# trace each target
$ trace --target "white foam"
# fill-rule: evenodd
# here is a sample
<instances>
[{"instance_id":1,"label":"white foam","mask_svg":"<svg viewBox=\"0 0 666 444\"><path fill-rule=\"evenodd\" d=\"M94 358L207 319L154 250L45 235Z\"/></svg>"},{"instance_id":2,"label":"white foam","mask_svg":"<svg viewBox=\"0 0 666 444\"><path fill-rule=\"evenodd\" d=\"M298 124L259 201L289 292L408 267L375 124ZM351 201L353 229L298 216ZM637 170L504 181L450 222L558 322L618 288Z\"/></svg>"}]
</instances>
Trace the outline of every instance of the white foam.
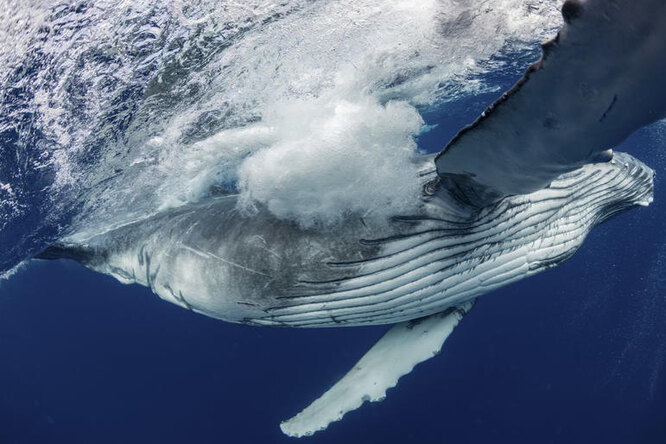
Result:
<instances>
[{"instance_id":1,"label":"white foam","mask_svg":"<svg viewBox=\"0 0 666 444\"><path fill-rule=\"evenodd\" d=\"M412 136L418 133L423 122L418 112L406 102L392 102L382 105L372 96L346 98L335 91L314 100L292 100L269 111L264 119L275 135L276 142L247 158L240 167L239 174L242 203L246 209L258 203L265 205L275 216L297 220L304 226L334 223L351 212L367 215L387 216L402 211L407 211L416 203L419 190L416 165L409 161L417 150Z\"/></svg>"},{"instance_id":2,"label":"white foam","mask_svg":"<svg viewBox=\"0 0 666 444\"><path fill-rule=\"evenodd\" d=\"M51 4L31 0L28 8L12 0L5 14L0 13L0 35L12 43L12 50L0 51L0 61L11 69L36 53L48 63L29 82L35 116L33 127L47 137L43 159L57 171L54 189L72 190L69 205L82 208L81 219L74 221L73 231L98 232L169 207L203 198L211 185L240 186L246 208L265 204L279 217L295 219L301 224L330 223L349 212L381 214L391 204L400 212L413 195L414 169L407 160L416 149L411 139L422 122L415 110L460 99L496 85L483 83L479 75L486 69L504 69L490 59L508 48L519 49L552 35L560 23L561 0L465 0L453 1L359 0L267 2L263 0L171 0L157 5L147 0L100 0L81 8L66 2ZM136 84L153 88L141 98L125 94Z\"/></svg>"},{"instance_id":3,"label":"white foam","mask_svg":"<svg viewBox=\"0 0 666 444\"><path fill-rule=\"evenodd\" d=\"M44 21L46 15L48 10L48 5L44 2L40 0L3 0L2 8L0 8L0 39L3 43L0 47L0 84L4 82L11 71L15 67L17 60L17 55L21 55L26 53L35 34Z\"/></svg>"},{"instance_id":4,"label":"white foam","mask_svg":"<svg viewBox=\"0 0 666 444\"><path fill-rule=\"evenodd\" d=\"M11 184L0 182L0 232L4 229L10 218L22 215L25 209L25 205L21 203L11 185Z\"/></svg>"},{"instance_id":5,"label":"white foam","mask_svg":"<svg viewBox=\"0 0 666 444\"><path fill-rule=\"evenodd\" d=\"M23 261L9 269L9 270L2 272L0 272L0 287L2 286L2 282L10 279L10 278L14 276L18 273L26 269L28 264L28 261Z\"/></svg>"},{"instance_id":6,"label":"white foam","mask_svg":"<svg viewBox=\"0 0 666 444\"><path fill-rule=\"evenodd\" d=\"M250 34L214 63L225 67L223 73L212 80L211 94L199 102L196 114L218 110L221 104L242 104L247 113L258 117L260 122L240 128L226 129L175 154L171 159L180 178L159 191L164 207L200 198L212 183L237 183L245 210L262 205L281 218L292 219L304 226L333 223L351 212L381 216L409 210L418 192L415 168L409 160L417 151L413 138L424 124L415 107L428 106L442 100L454 100L485 87L474 77L484 69L482 62L510 44L520 45L541 40L559 24L558 2L528 2L504 0L487 9L484 2L409 2L339 1L315 5ZM179 115L171 128L186 129L195 116ZM180 134L171 130L171 140ZM453 89L441 85L455 84Z\"/></svg>"}]
</instances>

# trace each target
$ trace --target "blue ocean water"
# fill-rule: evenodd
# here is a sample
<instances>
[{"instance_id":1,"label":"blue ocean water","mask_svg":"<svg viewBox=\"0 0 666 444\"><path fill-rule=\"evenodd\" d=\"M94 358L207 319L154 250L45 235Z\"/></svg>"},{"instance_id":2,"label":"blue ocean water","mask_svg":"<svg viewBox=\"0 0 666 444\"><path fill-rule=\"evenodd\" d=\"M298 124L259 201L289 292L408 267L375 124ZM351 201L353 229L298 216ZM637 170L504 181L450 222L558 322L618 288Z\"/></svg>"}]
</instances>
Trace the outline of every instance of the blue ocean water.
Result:
<instances>
[{"instance_id":1,"label":"blue ocean water","mask_svg":"<svg viewBox=\"0 0 666 444\"><path fill-rule=\"evenodd\" d=\"M303 330L263 329L222 323L165 303L140 286L126 286L65 261L52 263L35 262L0 286L0 443L139 443L290 442L277 428L280 421L294 414L346 372L383 332L385 327ZM656 199L650 207L634 209L596 228L575 257L557 268L481 298L447 343L442 355L416 367L382 403L365 406L306 442L328 443L359 442L475 443L479 442L608 443L662 443L666 434L666 325L666 281L662 275L666 252L660 182L657 178ZM622 148L639 154L649 163L663 168L662 155L641 150L650 140L650 131L641 131Z\"/></svg>"},{"instance_id":2,"label":"blue ocean water","mask_svg":"<svg viewBox=\"0 0 666 444\"><path fill-rule=\"evenodd\" d=\"M647 208L632 209L596 228L573 258L556 268L483 297L448 340L441 355L418 366L390 391L385 402L363 406L304 443L472 443L495 442L528 443L666 443L666 278L661 276L666 264L666 234L663 229L662 177L666 166L662 126L639 131L618 149L634 154L656 170L655 202ZM265 443L296 442L282 435L277 424L298 412L345 373L388 327L321 329L267 329L227 324L198 315L164 302L143 287L123 285L68 261L32 261L7 280L0 280L0 443ZM130 181L136 158L100 148L126 136L142 124L141 112L128 106L145 92L139 88L154 72L142 65L123 94L117 94L95 128L104 130L85 139L84 157L75 157L78 164L106 171L86 177L88 188L72 196L69 184L57 191L71 207L58 208L45 192L62 171L55 162L37 170L28 167L43 154L43 144L57 142L34 131L30 140L8 129L9 113L0 122L0 184L13 183L22 211L0 238L2 270L41 249L69 227L80 213L95 216L101 205L119 201L122 191L100 200L93 190L118 190L114 177ZM421 151L436 152L462 126L470 121L504 89L510 86L534 54L534 48L510 56L519 66L497 72L475 73L469 81L481 80L490 87L462 95L457 101L417 106L427 124L438 125L417 139ZM87 83L66 85L68 109L84 123L88 104L77 101ZM3 106L20 108L30 101L29 86L4 90ZM115 56L111 53L90 51L81 59L97 70ZM12 73L37 81L39 58ZM194 119L218 131L222 117L205 112ZM152 16L140 23L140 37L162 24ZM190 37L174 30L171 43L176 47ZM21 127L29 126L32 116L24 113ZM152 54L139 52L131 56L148 59ZM96 201L98 207L82 209L88 201ZM129 202L141 209L151 207L143 202ZM179 80L165 79L175 90ZM504 54L492 60L502 66ZM196 101L203 95L190 91Z\"/></svg>"}]
</instances>

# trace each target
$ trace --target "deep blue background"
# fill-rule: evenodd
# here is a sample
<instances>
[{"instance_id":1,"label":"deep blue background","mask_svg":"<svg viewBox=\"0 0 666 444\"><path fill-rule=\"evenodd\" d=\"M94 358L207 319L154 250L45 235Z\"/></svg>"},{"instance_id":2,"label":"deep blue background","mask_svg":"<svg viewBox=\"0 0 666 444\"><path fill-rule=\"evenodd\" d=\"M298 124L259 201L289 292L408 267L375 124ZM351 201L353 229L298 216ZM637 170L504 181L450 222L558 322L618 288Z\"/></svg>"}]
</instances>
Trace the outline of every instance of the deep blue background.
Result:
<instances>
[{"instance_id":1,"label":"deep blue background","mask_svg":"<svg viewBox=\"0 0 666 444\"><path fill-rule=\"evenodd\" d=\"M277 428L279 421L295 413L347 371L382 332L382 327L315 330L264 329L230 325L194 314L159 300L144 288L123 285L71 263L36 263L0 288L0 443L268 443L289 441ZM661 272L663 264L655 264L654 253L664 245L656 204L649 209L635 210L598 228L581 251L565 265L481 299L447 343L443 354L421 365L392 391L385 402L366 406L306 442L321 443L373 442L458 443L501 442L523 443L664 443L666 435L665 320L664 279L649 280L651 266Z\"/></svg>"},{"instance_id":2,"label":"deep blue background","mask_svg":"<svg viewBox=\"0 0 666 444\"><path fill-rule=\"evenodd\" d=\"M71 263L63 262L35 262L8 281L0 282L0 444L75 443L263 443L296 442L280 434L278 423L296 413L342 376L387 327L310 330L264 329L222 323L163 302L143 287L123 285ZM666 443L666 275L666 236L663 229L666 206L658 175L655 203L648 208L634 209L596 228L575 257L557 268L482 298L444 346L444 352L404 378L383 403L366 405L314 437L301 440L307 443ZM663 143L644 130L623 146L664 174ZM423 136L422 144L445 137L445 126ZM451 112L455 119L468 119L479 111L472 107L463 113Z\"/></svg>"}]
</instances>

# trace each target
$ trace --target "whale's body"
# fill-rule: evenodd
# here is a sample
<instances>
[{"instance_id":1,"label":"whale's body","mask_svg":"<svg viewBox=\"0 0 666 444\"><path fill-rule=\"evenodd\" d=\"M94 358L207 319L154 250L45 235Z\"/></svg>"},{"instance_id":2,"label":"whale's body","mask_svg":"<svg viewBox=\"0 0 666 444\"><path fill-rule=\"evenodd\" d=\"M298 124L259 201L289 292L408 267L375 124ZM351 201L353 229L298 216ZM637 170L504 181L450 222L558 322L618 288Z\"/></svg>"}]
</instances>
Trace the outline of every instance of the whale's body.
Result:
<instances>
[{"instance_id":1,"label":"whale's body","mask_svg":"<svg viewBox=\"0 0 666 444\"><path fill-rule=\"evenodd\" d=\"M71 256L94 270L114 276L124 282L149 286L159 297L194 311L227 321L267 326L311 327L397 323L430 315L461 304L497 288L560 263L574 253L592 227L610 215L636 204L647 205L652 199L652 170L627 154L616 154L612 162L592 164L561 176L548 187L531 194L509 197L482 209L463 208L443 189L423 196L419 212L388 221L354 217L329 229L305 229L294 223L277 219L265 210L250 216L238 210L235 195L210 198L203 202L167 211L154 217L99 235L73 246L57 245L43 255Z\"/></svg>"},{"instance_id":2,"label":"whale's body","mask_svg":"<svg viewBox=\"0 0 666 444\"><path fill-rule=\"evenodd\" d=\"M380 400L393 385L416 364L435 355L458 322L480 295L555 265L571 257L594 225L627 208L652 202L653 171L629 155L611 151L637 129L666 115L666 89L662 80L666 64L666 5L663 0L567 0L562 8L566 24L554 39L544 44L543 58L529 68L521 80L448 144L423 175L423 192L415 211L408 214L395 213L391 219L355 213L345 214L336 225L305 228L292 221L279 218L261 206L251 215L238 210L236 195L217 196L165 211L110 231L83 238L64 238L40 254L41 259L70 258L121 281L146 285L162 298L197 312L227 321L264 326L315 327L396 324L342 380L302 412L282 425L284 432L295 437L312 434L368 400Z\"/></svg>"},{"instance_id":3,"label":"whale's body","mask_svg":"<svg viewBox=\"0 0 666 444\"><path fill-rule=\"evenodd\" d=\"M42 258L72 258L94 270L116 277L120 282L146 285L162 298L196 312L227 321L262 326L319 327L398 323L336 384L299 414L281 424L282 432L295 437L311 435L367 401L381 401L402 375L410 372L415 365L438 354L443 343L478 296L561 263L578 249L591 229L604 220L635 205L646 206L652 201L654 171L628 154L616 153L611 161L591 164L556 178L549 187L524 195L507 197L483 209L472 209L461 204L448 192L427 182L418 213L399 216L390 221L353 217L328 230L305 229L292 222L278 220L265 210L250 216L238 210L236 195L209 198L202 202L166 211L156 216L93 237L75 244L57 243L41 254Z\"/></svg>"}]
</instances>

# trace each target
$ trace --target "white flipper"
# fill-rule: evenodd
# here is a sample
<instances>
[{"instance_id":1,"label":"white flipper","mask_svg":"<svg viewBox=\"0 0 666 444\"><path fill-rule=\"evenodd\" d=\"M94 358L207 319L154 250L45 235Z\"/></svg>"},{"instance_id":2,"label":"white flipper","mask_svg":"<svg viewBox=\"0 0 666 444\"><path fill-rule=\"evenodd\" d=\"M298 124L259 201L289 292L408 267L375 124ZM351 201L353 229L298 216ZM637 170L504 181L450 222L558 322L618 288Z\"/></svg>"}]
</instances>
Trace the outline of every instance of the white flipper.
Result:
<instances>
[{"instance_id":1,"label":"white flipper","mask_svg":"<svg viewBox=\"0 0 666 444\"><path fill-rule=\"evenodd\" d=\"M325 429L330 423L340 420L348 412L357 409L366 401L375 402L385 399L387 389L394 387L402 376L408 374L418 364L439 354L442 345L462 318L471 308L474 302L470 301L452 310L417 320L396 324L367 352L347 374L330 389L297 415L281 423L280 427L285 434L294 437L308 436Z\"/></svg>"}]
</instances>

